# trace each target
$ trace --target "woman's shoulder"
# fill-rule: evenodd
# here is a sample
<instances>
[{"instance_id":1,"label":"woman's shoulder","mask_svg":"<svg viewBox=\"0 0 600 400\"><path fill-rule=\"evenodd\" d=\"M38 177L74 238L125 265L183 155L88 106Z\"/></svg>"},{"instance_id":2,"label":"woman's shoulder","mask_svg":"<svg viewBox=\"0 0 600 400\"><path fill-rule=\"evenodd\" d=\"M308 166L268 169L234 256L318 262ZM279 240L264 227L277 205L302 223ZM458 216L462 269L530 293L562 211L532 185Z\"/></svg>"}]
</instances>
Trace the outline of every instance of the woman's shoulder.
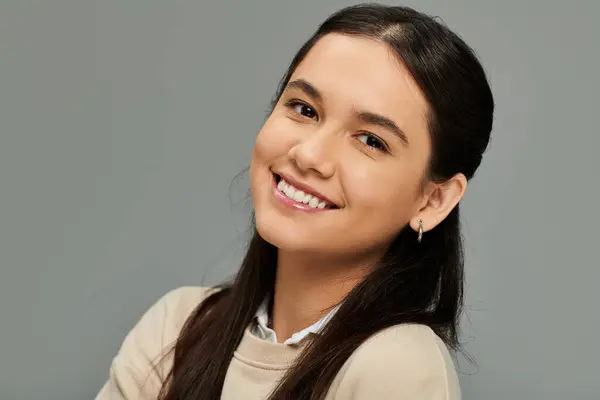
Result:
<instances>
[{"instance_id":1,"label":"woman's shoulder","mask_svg":"<svg viewBox=\"0 0 600 400\"><path fill-rule=\"evenodd\" d=\"M400 324L385 329L372 336L359 346L348 361L343 379L350 383L354 391L364 391L365 395L377 393L382 397L400 395L411 398L460 400L460 391L458 379L450 351L440 337L429 326L418 324Z\"/></svg>"},{"instance_id":2,"label":"woman's shoulder","mask_svg":"<svg viewBox=\"0 0 600 400\"><path fill-rule=\"evenodd\" d=\"M128 347L144 351L148 355L156 355L164 350L176 341L185 322L200 303L216 290L208 287L192 286L186 286L174 289L161 296L151 307L147 309L126 337L121 350Z\"/></svg>"},{"instance_id":3,"label":"woman's shoulder","mask_svg":"<svg viewBox=\"0 0 600 400\"><path fill-rule=\"evenodd\" d=\"M186 319L193 310L205 299L211 294L215 292L218 289L202 286L183 286L171 290L165 294L158 300L157 305L163 306L169 317L180 322L181 318Z\"/></svg>"},{"instance_id":4,"label":"woman's shoulder","mask_svg":"<svg viewBox=\"0 0 600 400\"><path fill-rule=\"evenodd\" d=\"M405 324L398 324L382 330L372 336L363 343L362 350L366 352L375 351L379 349L387 349L402 350L404 355L410 355L414 354L425 361L438 363L445 361L445 356L450 354L448 348L440 337L427 325L414 323L407 323Z\"/></svg>"},{"instance_id":5,"label":"woman's shoulder","mask_svg":"<svg viewBox=\"0 0 600 400\"><path fill-rule=\"evenodd\" d=\"M218 290L214 288L202 286L183 286L171 290L158 299L158 300L147 312L143 318L149 318L156 323L147 325L161 325L164 334L163 342L174 340L178 337L181 329L191 314L203 300Z\"/></svg>"},{"instance_id":6,"label":"woman's shoulder","mask_svg":"<svg viewBox=\"0 0 600 400\"><path fill-rule=\"evenodd\" d=\"M206 287L186 286L172 290L163 295L149 308L145 312L126 336L111 364L109 378L96 398L100 399L127 398L155 398L159 391L163 382L169 371L172 355L170 351L175 343L185 322L197 306L214 291L219 290Z\"/></svg>"}]
</instances>

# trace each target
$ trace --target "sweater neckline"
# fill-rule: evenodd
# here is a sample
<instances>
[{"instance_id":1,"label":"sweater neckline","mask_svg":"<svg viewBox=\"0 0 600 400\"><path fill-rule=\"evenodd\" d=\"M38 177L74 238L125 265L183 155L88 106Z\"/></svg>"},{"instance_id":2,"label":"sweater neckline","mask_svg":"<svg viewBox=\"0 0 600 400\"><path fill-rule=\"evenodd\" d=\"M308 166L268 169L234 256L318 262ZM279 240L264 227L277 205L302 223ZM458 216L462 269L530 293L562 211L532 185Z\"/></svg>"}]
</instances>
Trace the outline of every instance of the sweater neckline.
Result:
<instances>
[{"instance_id":1,"label":"sweater neckline","mask_svg":"<svg viewBox=\"0 0 600 400\"><path fill-rule=\"evenodd\" d=\"M245 330L241 341L234 355L238 359L246 364L265 369L287 369L294 361L301 352L309 340L306 340L298 344L291 345L264 340L255 336L251 331L249 325Z\"/></svg>"}]
</instances>

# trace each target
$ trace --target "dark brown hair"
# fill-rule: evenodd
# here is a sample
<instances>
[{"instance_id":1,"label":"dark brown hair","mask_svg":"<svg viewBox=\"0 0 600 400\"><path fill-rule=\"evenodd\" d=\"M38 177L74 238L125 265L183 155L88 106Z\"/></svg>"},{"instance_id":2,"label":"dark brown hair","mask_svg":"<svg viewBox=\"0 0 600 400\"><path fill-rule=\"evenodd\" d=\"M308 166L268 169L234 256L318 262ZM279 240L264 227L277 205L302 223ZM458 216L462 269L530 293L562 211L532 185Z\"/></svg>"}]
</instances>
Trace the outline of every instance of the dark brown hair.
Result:
<instances>
[{"instance_id":1,"label":"dark brown hair","mask_svg":"<svg viewBox=\"0 0 600 400\"><path fill-rule=\"evenodd\" d=\"M306 347L272 393L271 399L323 399L340 368L361 343L378 331L397 324L416 323L428 325L452 350L459 347L457 333L463 293L463 251L459 219L459 208L457 205L446 219L424 236L421 244L417 243L416 233L407 225L393 242L386 254L367 277L350 292L320 335ZM429 108L428 122L432 146L432 154L426 178L441 183L459 172L472 179L489 141L492 126L494 101L483 69L473 52L458 36L433 18L408 8L369 4L364 4L343 9L328 18L299 50L279 85L273 104L277 102L294 71L317 41L325 35L335 33L372 38L386 44L406 66L428 100ZM233 281L220 286L221 290L207 298L188 319L175 346L173 367L161 393L163 400L220 399L227 369L246 329L263 299L271 293L274 286L278 250L259 236L252 218L252 239L240 269Z\"/></svg>"}]
</instances>

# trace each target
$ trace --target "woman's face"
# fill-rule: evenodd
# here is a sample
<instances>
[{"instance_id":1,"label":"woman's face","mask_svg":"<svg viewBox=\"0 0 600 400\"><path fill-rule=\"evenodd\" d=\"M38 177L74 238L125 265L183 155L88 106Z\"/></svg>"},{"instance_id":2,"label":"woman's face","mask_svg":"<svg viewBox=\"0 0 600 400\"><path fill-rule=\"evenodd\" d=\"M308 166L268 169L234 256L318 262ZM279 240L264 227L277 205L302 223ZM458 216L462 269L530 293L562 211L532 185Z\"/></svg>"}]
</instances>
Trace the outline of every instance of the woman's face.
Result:
<instances>
[{"instance_id":1,"label":"woman's face","mask_svg":"<svg viewBox=\"0 0 600 400\"><path fill-rule=\"evenodd\" d=\"M427 102L407 70L385 45L369 39L330 34L319 40L296 69L273 111L257 136L250 168L250 182L258 232L263 238L282 250L309 252L323 255L380 254L423 205L422 184L430 153L430 145L427 127Z\"/></svg>"}]
</instances>

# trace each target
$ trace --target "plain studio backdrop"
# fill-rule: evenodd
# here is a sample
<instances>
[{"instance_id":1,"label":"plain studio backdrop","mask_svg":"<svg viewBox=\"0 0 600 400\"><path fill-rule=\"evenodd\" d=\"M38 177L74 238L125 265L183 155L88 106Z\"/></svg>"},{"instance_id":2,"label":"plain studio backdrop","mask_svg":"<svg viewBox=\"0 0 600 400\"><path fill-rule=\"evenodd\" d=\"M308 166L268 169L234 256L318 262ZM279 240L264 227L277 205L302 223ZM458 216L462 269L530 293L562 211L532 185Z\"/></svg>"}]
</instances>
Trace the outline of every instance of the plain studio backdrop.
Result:
<instances>
[{"instance_id":1,"label":"plain studio backdrop","mask_svg":"<svg viewBox=\"0 0 600 400\"><path fill-rule=\"evenodd\" d=\"M248 165L255 136L262 124L278 82L296 50L331 12L354 2L310 0L296 1L267 0L237 1L61 0L47 1L3 0L0 4L0 400L92 399L107 378L109 365L120 344L142 313L163 294L177 286L214 284L236 271L243 253L249 212L247 175L235 176ZM598 285L600 278L598 255L598 163L594 158L600 146L598 137L599 1L487 0L420 0L401 3L440 17L477 51L489 75L498 107L491 145L462 205L467 265L467 308L461 332L465 348L478 364L459 363L464 399L598 399L600 394Z\"/></svg>"}]
</instances>

